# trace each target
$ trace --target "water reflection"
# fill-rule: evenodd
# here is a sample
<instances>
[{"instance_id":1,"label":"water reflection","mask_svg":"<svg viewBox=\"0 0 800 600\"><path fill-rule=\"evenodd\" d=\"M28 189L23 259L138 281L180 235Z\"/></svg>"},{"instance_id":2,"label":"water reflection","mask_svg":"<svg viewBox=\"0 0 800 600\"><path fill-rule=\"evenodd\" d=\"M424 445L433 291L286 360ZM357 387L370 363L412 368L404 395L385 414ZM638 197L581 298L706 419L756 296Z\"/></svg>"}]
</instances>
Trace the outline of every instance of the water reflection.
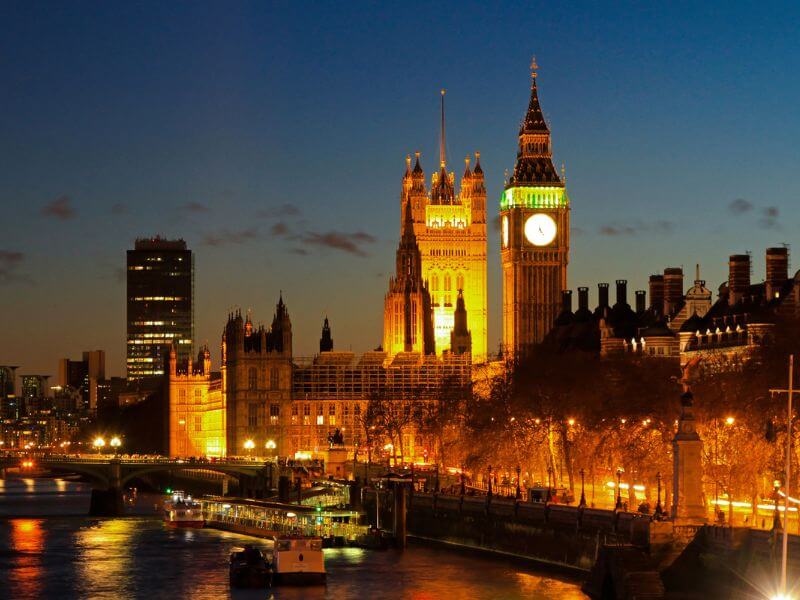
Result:
<instances>
[{"instance_id":1,"label":"water reflection","mask_svg":"<svg viewBox=\"0 0 800 600\"><path fill-rule=\"evenodd\" d=\"M228 580L228 558L232 547L250 543L268 551L268 541L210 529L180 530L166 528L158 517L152 516L153 498L141 500L151 516L116 519L92 519L84 516L88 508L88 487L71 482L35 481L36 493L28 495L26 482L9 480L0 492L0 522L0 599L22 600L44 598L140 599L227 598L268 600L310 600L331 598L430 599L490 598L544 600L575 600L583 598L576 583L521 569L504 561L413 545L407 552L375 552L352 548L326 549L327 586L308 588L279 587L273 590L231 591ZM41 510L55 510L46 518L22 518Z\"/></svg>"},{"instance_id":2,"label":"water reflection","mask_svg":"<svg viewBox=\"0 0 800 600\"><path fill-rule=\"evenodd\" d=\"M121 592L130 586L131 555L137 548L134 538L138 527L138 521L133 519L113 519L98 521L83 527L75 534L74 547L78 557L79 572L78 577L83 593L86 597L101 598L118 598L127 596Z\"/></svg>"},{"instance_id":3,"label":"water reflection","mask_svg":"<svg viewBox=\"0 0 800 600\"><path fill-rule=\"evenodd\" d=\"M45 542L45 533L40 519L15 519L10 522L10 548L13 553L13 561L9 581L13 588L17 589L20 598L34 597L40 594L43 575L42 571L41 556Z\"/></svg>"}]
</instances>

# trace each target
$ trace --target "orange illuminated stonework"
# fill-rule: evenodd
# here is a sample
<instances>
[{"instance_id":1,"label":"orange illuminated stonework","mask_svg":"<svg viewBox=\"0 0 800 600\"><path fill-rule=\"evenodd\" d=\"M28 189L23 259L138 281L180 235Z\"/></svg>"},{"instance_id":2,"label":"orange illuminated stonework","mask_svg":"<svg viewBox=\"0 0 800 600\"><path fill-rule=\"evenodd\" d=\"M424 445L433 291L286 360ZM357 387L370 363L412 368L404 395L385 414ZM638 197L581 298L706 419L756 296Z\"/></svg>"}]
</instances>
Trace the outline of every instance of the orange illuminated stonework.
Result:
<instances>
[{"instance_id":1,"label":"orange illuminated stonework","mask_svg":"<svg viewBox=\"0 0 800 600\"><path fill-rule=\"evenodd\" d=\"M190 456L224 456L226 453L224 401L219 373L211 374L210 352L204 347L199 353L197 362L179 366L174 348L171 352L169 365L169 456L185 457Z\"/></svg>"},{"instance_id":2,"label":"orange illuminated stonework","mask_svg":"<svg viewBox=\"0 0 800 600\"><path fill-rule=\"evenodd\" d=\"M428 283L432 306L436 352L438 356L450 349L459 289L463 291L463 300L467 315L467 325L471 333L471 350L473 363L486 361L488 347L486 191L479 153L475 153L475 167L471 168L469 156L466 160L465 170L457 193L454 173L447 170L444 139L444 114L442 110L442 125L439 170L432 175L430 194L426 188L425 177L418 152L412 169L411 158L407 157L401 195L401 216L409 203L412 209L413 226L422 260L422 279Z\"/></svg>"}]
</instances>

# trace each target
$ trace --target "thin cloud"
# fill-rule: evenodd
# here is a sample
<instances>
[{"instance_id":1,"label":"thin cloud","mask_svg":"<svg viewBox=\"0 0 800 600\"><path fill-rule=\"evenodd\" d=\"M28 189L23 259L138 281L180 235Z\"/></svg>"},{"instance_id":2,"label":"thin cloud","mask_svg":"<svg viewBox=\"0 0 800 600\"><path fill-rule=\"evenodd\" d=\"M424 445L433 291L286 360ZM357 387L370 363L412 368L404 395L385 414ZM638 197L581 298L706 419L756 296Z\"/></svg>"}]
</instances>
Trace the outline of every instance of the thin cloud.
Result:
<instances>
[{"instance_id":1,"label":"thin cloud","mask_svg":"<svg viewBox=\"0 0 800 600\"><path fill-rule=\"evenodd\" d=\"M618 236L633 235L637 232L632 226L622 225L613 226L609 225L599 227L599 233L604 236L614 237Z\"/></svg>"},{"instance_id":2,"label":"thin cloud","mask_svg":"<svg viewBox=\"0 0 800 600\"><path fill-rule=\"evenodd\" d=\"M216 232L209 232L204 235L201 242L204 245L215 247L237 244L242 244L254 240L258 238L258 230L254 227L241 230L233 230L223 229Z\"/></svg>"},{"instance_id":3,"label":"thin cloud","mask_svg":"<svg viewBox=\"0 0 800 600\"><path fill-rule=\"evenodd\" d=\"M193 213L205 213L210 210L208 206L202 203L195 201L191 201L184 204L179 207L181 211Z\"/></svg>"},{"instance_id":4,"label":"thin cloud","mask_svg":"<svg viewBox=\"0 0 800 600\"><path fill-rule=\"evenodd\" d=\"M289 203L285 203L278 206L268 207L256 211L256 216L260 218L267 218L265 219L288 217L295 217L302 214L300 208L295 205Z\"/></svg>"},{"instance_id":5,"label":"thin cloud","mask_svg":"<svg viewBox=\"0 0 800 600\"><path fill-rule=\"evenodd\" d=\"M732 201L728 206L729 211L734 215L741 215L752 211L754 207L753 203L747 200L739 198Z\"/></svg>"},{"instance_id":6,"label":"thin cloud","mask_svg":"<svg viewBox=\"0 0 800 600\"><path fill-rule=\"evenodd\" d=\"M762 217L759 221L759 223L763 228L773 230L780 230L779 217L780 213L778 207L771 206L763 209L762 212Z\"/></svg>"},{"instance_id":7,"label":"thin cloud","mask_svg":"<svg viewBox=\"0 0 800 600\"><path fill-rule=\"evenodd\" d=\"M290 230L286 223L280 221L273 224L270 229L270 234L277 237L283 237L288 235Z\"/></svg>"},{"instance_id":8,"label":"thin cloud","mask_svg":"<svg viewBox=\"0 0 800 600\"><path fill-rule=\"evenodd\" d=\"M376 241L375 237L367 233L359 231L352 233L331 231L323 233L315 232L307 232L302 238L305 243L317 246L338 250L358 256L366 257L369 254L361 247L365 244L370 244Z\"/></svg>"},{"instance_id":9,"label":"thin cloud","mask_svg":"<svg viewBox=\"0 0 800 600\"><path fill-rule=\"evenodd\" d=\"M73 218L76 214L76 212L72 205L72 201L70 197L66 195L61 195L51 202L44 206L41 210L41 215L48 217L53 217L62 220L67 220Z\"/></svg>"},{"instance_id":10,"label":"thin cloud","mask_svg":"<svg viewBox=\"0 0 800 600\"><path fill-rule=\"evenodd\" d=\"M673 232L675 227L675 223L668 220L657 220L650 223L641 221L625 224L606 225L599 227L598 232L601 235L610 237L627 236L632 236L642 233L665 234L669 234Z\"/></svg>"},{"instance_id":11,"label":"thin cloud","mask_svg":"<svg viewBox=\"0 0 800 600\"><path fill-rule=\"evenodd\" d=\"M294 248L290 248L289 252L296 255L305 256L309 254L309 253L306 249L298 247Z\"/></svg>"},{"instance_id":12,"label":"thin cloud","mask_svg":"<svg viewBox=\"0 0 800 600\"><path fill-rule=\"evenodd\" d=\"M123 215L128 213L128 206L123 203L116 203L111 206L111 215Z\"/></svg>"},{"instance_id":13,"label":"thin cloud","mask_svg":"<svg viewBox=\"0 0 800 600\"><path fill-rule=\"evenodd\" d=\"M28 279L26 277L19 275L18 270L23 262L25 257L23 253L18 251L0 250L0 284L10 283L16 281L23 281Z\"/></svg>"}]
</instances>

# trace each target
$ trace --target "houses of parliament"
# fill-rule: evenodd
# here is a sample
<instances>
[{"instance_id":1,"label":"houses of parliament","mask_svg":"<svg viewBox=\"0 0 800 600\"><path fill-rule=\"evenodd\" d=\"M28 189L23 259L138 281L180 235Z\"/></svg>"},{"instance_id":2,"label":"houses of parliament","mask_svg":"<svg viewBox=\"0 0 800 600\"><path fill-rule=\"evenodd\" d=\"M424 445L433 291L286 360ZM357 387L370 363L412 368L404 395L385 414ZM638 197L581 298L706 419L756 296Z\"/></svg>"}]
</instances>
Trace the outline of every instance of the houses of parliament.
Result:
<instances>
[{"instance_id":1,"label":"houses of parliament","mask_svg":"<svg viewBox=\"0 0 800 600\"><path fill-rule=\"evenodd\" d=\"M467 157L460 181L448 170L446 151L444 90L442 94L439 160L428 185L419 152L406 158L399 203L400 225L394 272L385 295L383 345L362 355L335 349L331 322L324 320L317 354L307 359L293 355L291 318L282 297L277 301L270 326L254 325L250 314L231 313L222 331L220 371L212 371L207 347L202 349L196 360L179 360L173 351L169 359L169 443L171 456L242 455L249 449L260 455L270 452L283 456L324 456L329 435L338 429L350 451L365 452L370 440L365 429L367 406L374 396L434 401L444 380L467 387L476 378L477 365L522 354L526 348L541 341L554 325L566 279L569 248L569 203L563 180L553 167L549 131L540 108L534 62L529 105L518 136L517 162L500 200L503 336L500 355L489 348L487 290L487 215L485 179L479 152ZM432 443L409 426L395 436L392 452L406 461L435 452Z\"/></svg>"}]
</instances>

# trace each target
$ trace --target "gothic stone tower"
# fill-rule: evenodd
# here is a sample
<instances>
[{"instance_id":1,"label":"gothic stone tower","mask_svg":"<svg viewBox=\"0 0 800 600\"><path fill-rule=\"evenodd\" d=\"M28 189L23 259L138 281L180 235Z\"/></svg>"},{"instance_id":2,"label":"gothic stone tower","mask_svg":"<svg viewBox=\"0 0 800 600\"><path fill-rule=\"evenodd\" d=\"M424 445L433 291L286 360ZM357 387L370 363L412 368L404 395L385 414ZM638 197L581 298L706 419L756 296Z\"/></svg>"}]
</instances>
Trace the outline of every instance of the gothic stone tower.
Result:
<instances>
[{"instance_id":1,"label":"gothic stone tower","mask_svg":"<svg viewBox=\"0 0 800 600\"><path fill-rule=\"evenodd\" d=\"M532 72L531 96L527 113L519 133L519 148L514 172L507 184L500 201L501 231L501 255L503 279L503 344L505 353L517 356L541 341L552 327L559 311L561 291L567 287L567 269L569 254L569 202L564 183L553 166L550 133L541 110L536 83L537 67L534 59L531 66Z\"/></svg>"},{"instance_id":2,"label":"gothic stone tower","mask_svg":"<svg viewBox=\"0 0 800 600\"><path fill-rule=\"evenodd\" d=\"M473 170L468 156L459 192L455 192L455 174L447 170L445 146L444 90L442 90L442 102L439 170L432 175L430 196L427 192L424 172L417 152L413 171L410 157L406 157L406 171L403 178L401 198L401 220L404 220L405 206L410 203L412 208L413 225L422 259L422 277L428 284L432 301L436 352L440 355L451 346L451 333L455 324L455 314L458 291L462 290L472 336L472 362L485 362L487 353L487 259L486 190L478 152Z\"/></svg>"},{"instance_id":3,"label":"gothic stone tower","mask_svg":"<svg viewBox=\"0 0 800 600\"><path fill-rule=\"evenodd\" d=\"M292 375L292 327L288 311L281 296L277 304L271 327L254 327L249 315L244 321L240 312L229 316L222 336L221 361L222 391L226 408L226 442L228 455L245 455L244 441L253 440L256 448L263 449L268 440L276 442L279 455L286 455L288 447L280 426L280 416L289 414L291 403Z\"/></svg>"},{"instance_id":4,"label":"gothic stone tower","mask_svg":"<svg viewBox=\"0 0 800 600\"><path fill-rule=\"evenodd\" d=\"M389 289L385 297L384 314L384 350L391 355L401 352L418 352L432 355L435 351L431 299L427 285L422 278L421 255L414 232L411 204L407 203L405 209L405 218L400 242L396 255L396 275L390 279Z\"/></svg>"}]
</instances>

